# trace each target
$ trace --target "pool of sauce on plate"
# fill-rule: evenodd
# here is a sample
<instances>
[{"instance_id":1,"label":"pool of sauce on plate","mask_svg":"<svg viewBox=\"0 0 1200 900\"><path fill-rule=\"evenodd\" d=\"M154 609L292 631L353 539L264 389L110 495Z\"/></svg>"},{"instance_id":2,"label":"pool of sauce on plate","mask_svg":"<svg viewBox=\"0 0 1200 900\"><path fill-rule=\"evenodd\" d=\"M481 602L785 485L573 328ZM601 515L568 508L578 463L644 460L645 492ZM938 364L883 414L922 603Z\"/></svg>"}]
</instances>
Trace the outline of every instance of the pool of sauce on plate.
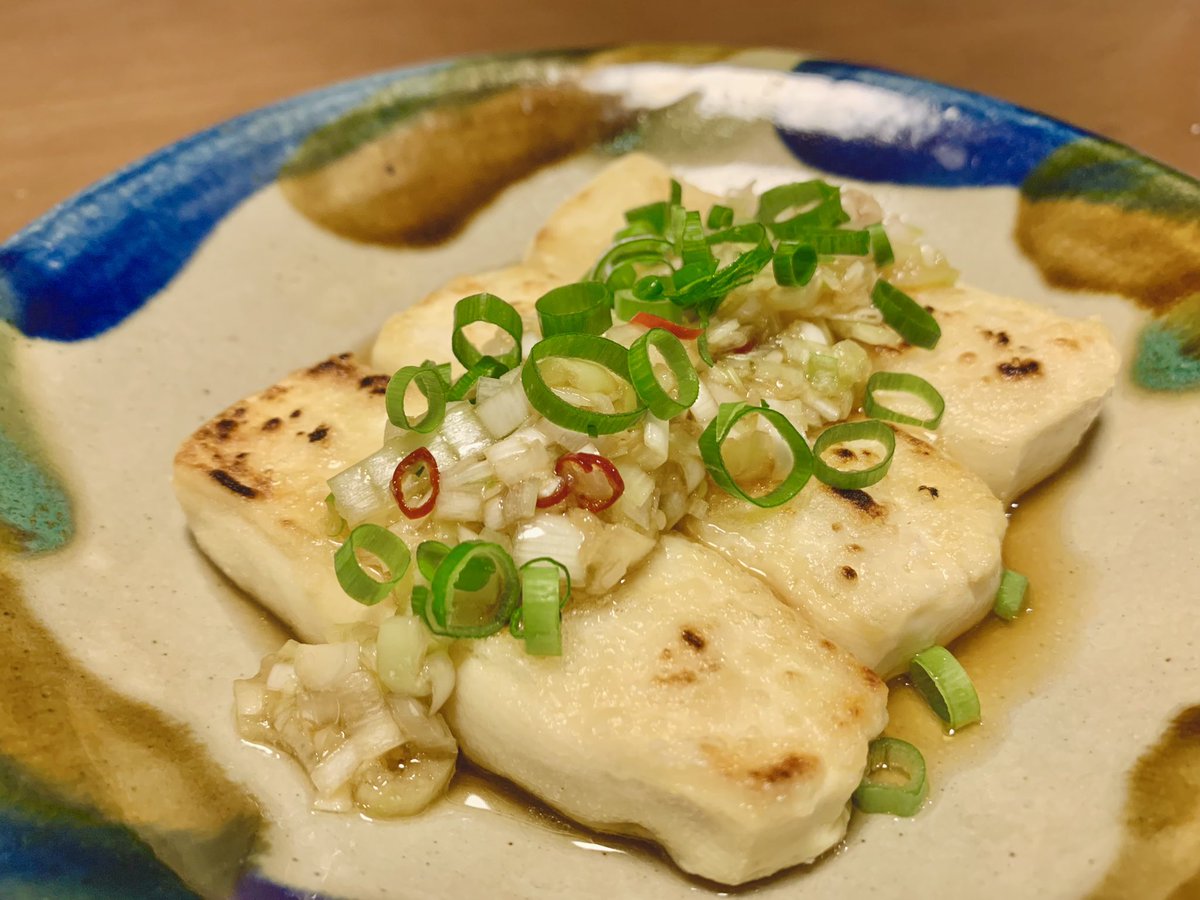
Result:
<instances>
[{"instance_id":1,"label":"pool of sauce on plate","mask_svg":"<svg viewBox=\"0 0 1200 900\"><path fill-rule=\"evenodd\" d=\"M983 722L951 736L903 678L890 683L888 734L907 739L920 747L929 765L930 779L939 784L963 767L980 763L993 749L1013 710L1040 690L1067 658L1082 633L1081 626L1087 614L1090 578L1082 561L1074 555L1063 536L1062 505L1080 464L1078 460L1053 479L1023 497L1012 511L1004 546L1005 566L1025 574L1031 581L1025 604L1030 610L1009 624L991 615L950 647L970 674L981 696ZM676 875L713 894L743 894L804 872L806 868L792 869L735 889L689 876L674 867L661 849L645 841L593 832L562 816L518 787L462 761L446 798L449 803L502 815L562 836L582 851L631 854L672 869ZM838 855L848 846L845 840L822 858Z\"/></svg>"},{"instance_id":2,"label":"pool of sauce on plate","mask_svg":"<svg viewBox=\"0 0 1200 900\"><path fill-rule=\"evenodd\" d=\"M1006 729L1011 711L1043 688L1080 639L1087 613L1091 578L1084 563L1066 543L1063 532L1063 503L1079 466L1077 461L1050 481L1023 496L1013 507L1003 549L1004 566L1024 574L1030 581L1024 604L1028 610L1009 623L991 615L949 646L969 674L981 698L982 722L950 734L903 676L890 682L888 735L903 738L919 747L928 763L931 782L940 783L964 766L976 765L994 750L996 737Z\"/></svg>"}]
</instances>

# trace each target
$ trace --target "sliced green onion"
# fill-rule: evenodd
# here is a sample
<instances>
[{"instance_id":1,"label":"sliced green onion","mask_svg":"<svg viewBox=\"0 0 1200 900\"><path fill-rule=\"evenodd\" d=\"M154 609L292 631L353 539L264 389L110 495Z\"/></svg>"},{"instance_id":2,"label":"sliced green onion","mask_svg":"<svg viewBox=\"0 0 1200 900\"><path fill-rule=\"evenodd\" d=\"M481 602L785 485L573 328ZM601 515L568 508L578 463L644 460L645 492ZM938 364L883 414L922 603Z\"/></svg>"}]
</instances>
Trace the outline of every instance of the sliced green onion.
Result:
<instances>
[{"instance_id":1,"label":"sliced green onion","mask_svg":"<svg viewBox=\"0 0 1200 900\"><path fill-rule=\"evenodd\" d=\"M662 328L653 328L633 342L628 353L628 366L631 381L637 394L652 414L659 419L668 420L692 407L699 394L699 378L683 344L675 335ZM663 388L655 374L650 354L651 347L657 348L662 355L676 383L676 398Z\"/></svg>"},{"instance_id":2,"label":"sliced green onion","mask_svg":"<svg viewBox=\"0 0 1200 900\"><path fill-rule=\"evenodd\" d=\"M563 428L593 435L616 433L632 427L646 414L646 408L641 405L628 412L611 413L583 410L561 398L545 383L538 366L539 361L553 357L580 359L598 364L608 369L626 382L630 382L627 349L616 342L596 335L564 334L546 338L534 345L521 372L522 383L531 406L547 419Z\"/></svg>"},{"instance_id":3,"label":"sliced green onion","mask_svg":"<svg viewBox=\"0 0 1200 900\"><path fill-rule=\"evenodd\" d=\"M912 373L877 372L871 375L867 383L864 401L864 412L872 418L919 426L928 429L937 429L945 410L945 399L928 381ZM916 397L929 407L931 415L924 419L898 412L883 405L874 396L877 391L893 391L906 393Z\"/></svg>"},{"instance_id":4,"label":"sliced green onion","mask_svg":"<svg viewBox=\"0 0 1200 900\"><path fill-rule=\"evenodd\" d=\"M781 412L765 407L756 407L744 402L721 403L717 415L704 430L698 441L702 458L713 480L728 493L761 508L769 508L781 505L799 493L813 473L813 454L803 437ZM792 453L792 468L782 482L769 492L760 496L751 496L742 489L728 472L720 449L740 418L757 413L767 419L780 435Z\"/></svg>"},{"instance_id":5,"label":"sliced green onion","mask_svg":"<svg viewBox=\"0 0 1200 900\"><path fill-rule=\"evenodd\" d=\"M996 615L1007 621L1015 619L1024 609L1024 599L1028 586L1028 579L1023 575L1012 570L1005 569L1002 576L993 609Z\"/></svg>"},{"instance_id":6,"label":"sliced green onion","mask_svg":"<svg viewBox=\"0 0 1200 900\"><path fill-rule=\"evenodd\" d=\"M615 293L618 291L631 289L638 278L636 267L629 263L624 263L615 268L605 282L611 292Z\"/></svg>"},{"instance_id":7,"label":"sliced green onion","mask_svg":"<svg viewBox=\"0 0 1200 900\"><path fill-rule=\"evenodd\" d=\"M858 489L875 484L888 473L895 451L895 434L889 426L877 420L839 423L827 429L818 437L813 446L814 473L819 480L831 487L847 490ZM840 443L865 440L873 441L881 444L885 452L882 461L867 468L855 470L845 470L834 467L824 461L823 454L829 448Z\"/></svg>"},{"instance_id":8,"label":"sliced green onion","mask_svg":"<svg viewBox=\"0 0 1200 900\"><path fill-rule=\"evenodd\" d=\"M919 750L907 741L882 736L869 744L866 772L860 785L853 794L854 804L864 812L871 814L884 814L907 817L914 815L920 808L928 792L925 761Z\"/></svg>"},{"instance_id":9,"label":"sliced green onion","mask_svg":"<svg viewBox=\"0 0 1200 900\"><path fill-rule=\"evenodd\" d=\"M646 300L638 298L630 292L620 291L614 297L614 311L618 319L627 321L631 320L640 313L644 312L679 324L683 324L683 316L680 308L668 300L663 299L653 300Z\"/></svg>"},{"instance_id":10,"label":"sliced green onion","mask_svg":"<svg viewBox=\"0 0 1200 900\"><path fill-rule=\"evenodd\" d=\"M484 354L472 344L463 331L466 326L478 322L485 322L497 326L511 337L514 343L513 348L495 358L510 369L517 367L521 363L523 323L520 315L514 307L500 298L489 293L480 293L458 300L454 312L454 328L452 338L452 351L462 365L469 370L483 358Z\"/></svg>"},{"instance_id":11,"label":"sliced green onion","mask_svg":"<svg viewBox=\"0 0 1200 900\"><path fill-rule=\"evenodd\" d=\"M771 261L773 250L765 228L759 222L740 225L709 235L707 241L710 246L726 243L743 244L755 244L752 248L742 253L726 266L718 269L708 277L689 284L672 297L672 302L686 308L694 308L704 314L711 314L729 292L740 285L748 282Z\"/></svg>"},{"instance_id":12,"label":"sliced green onion","mask_svg":"<svg viewBox=\"0 0 1200 900\"><path fill-rule=\"evenodd\" d=\"M778 239L794 239L802 229L817 227L832 227L850 220L842 208L839 188L820 180L813 180L784 185L764 192L759 199L759 205L755 218L768 227ZM791 208L799 208L798 212L789 218L780 221L779 216Z\"/></svg>"},{"instance_id":13,"label":"sliced green onion","mask_svg":"<svg viewBox=\"0 0 1200 900\"><path fill-rule=\"evenodd\" d=\"M632 226L640 224L647 229L647 233L658 235L664 234L666 230L669 212L669 203L664 200L627 210L624 215L627 223Z\"/></svg>"},{"instance_id":14,"label":"sliced green onion","mask_svg":"<svg viewBox=\"0 0 1200 900\"><path fill-rule=\"evenodd\" d=\"M881 222L867 226L867 231L870 237L871 250L876 266L882 268L894 262L894 252L886 231Z\"/></svg>"},{"instance_id":15,"label":"sliced green onion","mask_svg":"<svg viewBox=\"0 0 1200 900\"><path fill-rule=\"evenodd\" d=\"M656 275L647 275L637 280L632 287L632 293L635 298L646 301L661 300L667 295L667 282L663 277Z\"/></svg>"},{"instance_id":16,"label":"sliced green onion","mask_svg":"<svg viewBox=\"0 0 1200 900\"><path fill-rule=\"evenodd\" d=\"M873 304L880 310L886 323L910 344L927 349L933 349L937 344L941 335L941 329L933 315L902 291L883 279L877 279L871 294Z\"/></svg>"},{"instance_id":17,"label":"sliced green onion","mask_svg":"<svg viewBox=\"0 0 1200 900\"><path fill-rule=\"evenodd\" d=\"M605 284L593 281L571 283L552 289L540 297L535 304L543 337L549 337L557 334L576 333L601 334L612 325L611 303L613 297Z\"/></svg>"},{"instance_id":18,"label":"sliced green onion","mask_svg":"<svg viewBox=\"0 0 1200 900\"><path fill-rule=\"evenodd\" d=\"M432 369L438 376L446 390L449 391L451 384L451 367L450 363L444 363L438 364L434 360L426 359L421 365L422 368Z\"/></svg>"},{"instance_id":19,"label":"sliced green onion","mask_svg":"<svg viewBox=\"0 0 1200 900\"><path fill-rule=\"evenodd\" d=\"M366 522L353 529L347 539L334 554L335 574L340 585L349 596L363 605L374 606L390 595L407 571L410 561L410 552L403 540L385 528ZM374 555L387 568L388 576L384 581L379 581L363 569L357 555L360 550Z\"/></svg>"},{"instance_id":20,"label":"sliced green onion","mask_svg":"<svg viewBox=\"0 0 1200 900\"><path fill-rule=\"evenodd\" d=\"M334 493L329 493L325 499L326 512L324 524L327 536L331 537L335 537L342 533L347 524L346 520L337 509Z\"/></svg>"},{"instance_id":21,"label":"sliced green onion","mask_svg":"<svg viewBox=\"0 0 1200 900\"><path fill-rule=\"evenodd\" d=\"M572 595L572 580L569 570L560 562L550 557L537 557L525 563L520 570L523 574L525 570L533 566L547 566L557 568L561 575L559 588L560 609L566 606ZM511 616L509 629L512 636L520 639L524 637L523 617L521 608L519 606Z\"/></svg>"},{"instance_id":22,"label":"sliced green onion","mask_svg":"<svg viewBox=\"0 0 1200 900\"><path fill-rule=\"evenodd\" d=\"M709 317L707 313L701 312L700 333L697 337L697 352L704 364L711 368L715 366L715 362L710 349L708 338Z\"/></svg>"},{"instance_id":23,"label":"sliced green onion","mask_svg":"<svg viewBox=\"0 0 1200 900\"><path fill-rule=\"evenodd\" d=\"M470 396L472 390L481 377L498 378L510 369L494 357L485 355L462 376L454 384L446 398L450 401L454 401L466 399Z\"/></svg>"},{"instance_id":24,"label":"sliced green onion","mask_svg":"<svg viewBox=\"0 0 1200 900\"><path fill-rule=\"evenodd\" d=\"M980 720L980 703L978 695L968 675L954 656L943 647L935 645L915 655L910 662L909 673L913 685L938 716L954 730Z\"/></svg>"},{"instance_id":25,"label":"sliced green onion","mask_svg":"<svg viewBox=\"0 0 1200 900\"><path fill-rule=\"evenodd\" d=\"M520 598L520 580L512 557L498 544L480 541L467 541L451 549L436 570L432 580L426 618L441 629L440 633L459 638L479 638L495 633L507 625ZM477 578L469 577L471 567L479 571L481 561L494 575L494 590L485 590L493 581L490 577L484 584L479 584ZM484 597L464 597L463 594L477 594L483 591ZM463 584L463 574L468 574L468 584Z\"/></svg>"},{"instance_id":26,"label":"sliced green onion","mask_svg":"<svg viewBox=\"0 0 1200 900\"><path fill-rule=\"evenodd\" d=\"M591 280L606 282L616 269L624 265L640 263L646 264L661 263L667 260L674 252L673 243L665 238L656 236L633 236L619 240L609 247L597 262L591 274Z\"/></svg>"},{"instance_id":27,"label":"sliced green onion","mask_svg":"<svg viewBox=\"0 0 1200 900\"><path fill-rule=\"evenodd\" d=\"M791 242L780 242L776 248L773 260L773 270L776 282L781 286L803 286L808 284L816 270L818 263L817 250L806 244Z\"/></svg>"},{"instance_id":28,"label":"sliced green onion","mask_svg":"<svg viewBox=\"0 0 1200 900\"><path fill-rule=\"evenodd\" d=\"M679 243L679 253L683 267L699 266L708 270L706 274L710 274L716 267L717 263L707 242L699 211L687 211Z\"/></svg>"},{"instance_id":29,"label":"sliced green onion","mask_svg":"<svg viewBox=\"0 0 1200 900\"><path fill-rule=\"evenodd\" d=\"M445 385L436 370L428 367L406 366L397 371L389 381L385 395L385 406L388 417L394 426L423 434L430 433L440 426L444 418L447 398ZM415 423L409 420L405 407L405 396L410 383L415 383L421 394L426 398L428 406L424 415Z\"/></svg>"},{"instance_id":30,"label":"sliced green onion","mask_svg":"<svg viewBox=\"0 0 1200 900\"><path fill-rule=\"evenodd\" d=\"M438 541L424 541L417 546L416 561L420 574L431 582L438 567L450 551L449 545Z\"/></svg>"},{"instance_id":31,"label":"sliced green onion","mask_svg":"<svg viewBox=\"0 0 1200 900\"><path fill-rule=\"evenodd\" d=\"M560 584L559 573L553 566L544 564L532 566L527 564L520 571L522 593L520 615L527 654L539 656L558 656L562 654Z\"/></svg>"},{"instance_id":32,"label":"sliced green onion","mask_svg":"<svg viewBox=\"0 0 1200 900\"><path fill-rule=\"evenodd\" d=\"M803 228L793 235L794 240L811 246L819 255L866 255L870 250L870 234L865 230L850 230L827 228Z\"/></svg>"},{"instance_id":33,"label":"sliced green onion","mask_svg":"<svg viewBox=\"0 0 1200 900\"><path fill-rule=\"evenodd\" d=\"M730 207L718 204L713 206L710 210L707 219L707 227L711 230L718 230L727 228L733 224L734 212Z\"/></svg>"},{"instance_id":34,"label":"sliced green onion","mask_svg":"<svg viewBox=\"0 0 1200 900\"><path fill-rule=\"evenodd\" d=\"M670 203L673 205L679 205L682 201L682 187L679 181L672 178L670 181Z\"/></svg>"}]
</instances>

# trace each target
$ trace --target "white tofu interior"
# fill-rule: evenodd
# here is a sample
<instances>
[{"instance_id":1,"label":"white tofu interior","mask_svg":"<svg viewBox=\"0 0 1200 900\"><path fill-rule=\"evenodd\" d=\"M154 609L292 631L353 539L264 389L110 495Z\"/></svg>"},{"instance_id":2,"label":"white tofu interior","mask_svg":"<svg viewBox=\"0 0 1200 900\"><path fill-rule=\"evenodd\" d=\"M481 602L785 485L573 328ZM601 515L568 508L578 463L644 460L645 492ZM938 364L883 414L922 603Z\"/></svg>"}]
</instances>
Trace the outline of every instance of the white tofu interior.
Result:
<instances>
[{"instance_id":1,"label":"white tofu interior","mask_svg":"<svg viewBox=\"0 0 1200 900\"><path fill-rule=\"evenodd\" d=\"M465 752L483 766L515 781L578 821L604 831L647 835L658 841L684 870L734 885L813 859L841 839L848 817L847 800L861 779L868 743L886 723L886 688L874 674L818 633L761 582L713 552L677 535L667 535L638 571L608 596L569 604L563 621L563 657L533 658L509 635L459 644L458 685L446 715Z\"/></svg>"}]
</instances>

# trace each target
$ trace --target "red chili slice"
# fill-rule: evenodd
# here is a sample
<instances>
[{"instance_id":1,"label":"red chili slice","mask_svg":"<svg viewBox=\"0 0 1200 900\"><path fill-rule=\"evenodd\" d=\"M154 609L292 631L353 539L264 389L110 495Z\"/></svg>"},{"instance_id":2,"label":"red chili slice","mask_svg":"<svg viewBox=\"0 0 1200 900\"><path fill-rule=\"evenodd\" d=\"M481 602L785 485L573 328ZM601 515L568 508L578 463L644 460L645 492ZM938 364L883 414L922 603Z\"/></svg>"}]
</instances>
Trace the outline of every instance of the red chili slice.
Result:
<instances>
[{"instance_id":1,"label":"red chili slice","mask_svg":"<svg viewBox=\"0 0 1200 900\"><path fill-rule=\"evenodd\" d=\"M658 316L643 311L636 314L630 321L635 324L641 325L648 328L660 328L670 332L682 340L696 339L703 334L703 329L687 327Z\"/></svg>"},{"instance_id":2,"label":"red chili slice","mask_svg":"<svg viewBox=\"0 0 1200 900\"><path fill-rule=\"evenodd\" d=\"M749 341L737 348L730 351L733 354L738 354L747 353L755 349L758 343L756 339L752 338Z\"/></svg>"},{"instance_id":3,"label":"red chili slice","mask_svg":"<svg viewBox=\"0 0 1200 900\"><path fill-rule=\"evenodd\" d=\"M557 485L551 493L545 496L539 496L536 502L537 508L544 509L552 507L565 500L570 492L571 486L569 478L564 477L560 477Z\"/></svg>"},{"instance_id":4,"label":"red chili slice","mask_svg":"<svg viewBox=\"0 0 1200 900\"><path fill-rule=\"evenodd\" d=\"M401 512L409 519L417 519L429 514L434 508L438 496L440 484L439 470L435 458L427 448L422 447L415 450L403 458L396 467L391 480L391 491ZM416 507L410 507L405 497L403 482L410 469L423 465L428 469L429 495L425 502Z\"/></svg>"},{"instance_id":5,"label":"red chili slice","mask_svg":"<svg viewBox=\"0 0 1200 900\"><path fill-rule=\"evenodd\" d=\"M555 473L560 479L559 486L549 495L536 501L538 508L547 508L563 501L569 492L573 492L580 507L593 512L600 512L614 505L624 492L625 487L622 477L613 463L603 456L587 453L569 453L561 456L555 463ZM610 486L610 495L603 497L596 497L580 491L576 489L577 478L569 471L569 466L574 466L586 474L598 469Z\"/></svg>"}]
</instances>

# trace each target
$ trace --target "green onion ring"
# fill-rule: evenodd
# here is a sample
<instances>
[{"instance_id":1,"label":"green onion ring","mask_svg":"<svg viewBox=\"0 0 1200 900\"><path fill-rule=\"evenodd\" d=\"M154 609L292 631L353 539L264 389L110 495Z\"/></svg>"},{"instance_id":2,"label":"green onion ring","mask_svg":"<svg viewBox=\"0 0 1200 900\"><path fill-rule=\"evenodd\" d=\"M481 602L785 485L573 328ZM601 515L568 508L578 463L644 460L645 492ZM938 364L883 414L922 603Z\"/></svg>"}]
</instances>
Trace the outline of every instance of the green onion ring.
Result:
<instances>
[{"instance_id":1,"label":"green onion ring","mask_svg":"<svg viewBox=\"0 0 1200 900\"><path fill-rule=\"evenodd\" d=\"M670 195L669 193L670 204L677 206L682 202L682 185L673 177L670 181Z\"/></svg>"},{"instance_id":2,"label":"green onion ring","mask_svg":"<svg viewBox=\"0 0 1200 900\"><path fill-rule=\"evenodd\" d=\"M803 437L781 412L765 407L756 407L744 402L721 403L717 415L704 430L698 441L702 458L713 480L728 493L761 508L771 508L783 504L800 492L813 473L813 454ZM743 417L751 414L761 415L771 423L792 452L794 466L783 481L767 494L756 497L747 494L728 473L720 450L733 427Z\"/></svg>"},{"instance_id":3,"label":"green onion ring","mask_svg":"<svg viewBox=\"0 0 1200 900\"><path fill-rule=\"evenodd\" d=\"M663 237L647 236L632 236L618 241L608 248L595 265L591 274L591 280L606 282L615 269L624 264L643 263L662 263L672 255L674 248L672 242Z\"/></svg>"},{"instance_id":4,"label":"green onion ring","mask_svg":"<svg viewBox=\"0 0 1200 900\"><path fill-rule=\"evenodd\" d=\"M850 220L842 208L839 188L820 180L813 180L783 185L766 191L760 196L758 209L755 216L756 220L765 224L778 239L792 239L797 237L800 230L813 227L831 227ZM779 214L792 207L810 207L783 221L778 221Z\"/></svg>"},{"instance_id":5,"label":"green onion ring","mask_svg":"<svg viewBox=\"0 0 1200 900\"><path fill-rule=\"evenodd\" d=\"M423 434L430 433L440 426L445 416L446 390L443 381L434 367L407 366L398 370L388 382L385 395L385 406L388 418L394 426ZM415 423L411 422L405 409L405 394L410 383L414 383L427 401L428 407L426 413Z\"/></svg>"},{"instance_id":6,"label":"green onion ring","mask_svg":"<svg viewBox=\"0 0 1200 900\"><path fill-rule=\"evenodd\" d=\"M877 267L882 268L894 263L894 251L882 222L867 226L867 231L870 237L870 245L874 261Z\"/></svg>"},{"instance_id":7,"label":"green onion ring","mask_svg":"<svg viewBox=\"0 0 1200 900\"><path fill-rule=\"evenodd\" d=\"M420 574L431 582L438 567L450 551L450 547L442 542L430 540L422 542L417 546L416 561Z\"/></svg>"},{"instance_id":8,"label":"green onion ring","mask_svg":"<svg viewBox=\"0 0 1200 900\"><path fill-rule=\"evenodd\" d=\"M546 338L534 345L521 372L522 383L531 406L547 419L563 428L593 435L616 433L633 427L646 413L645 405L640 405L632 411L620 413L605 413L583 410L560 398L544 381L539 370L538 361L554 357L580 359L596 363L608 369L626 382L630 382L627 349L616 342L596 335L564 334Z\"/></svg>"},{"instance_id":9,"label":"green onion ring","mask_svg":"<svg viewBox=\"0 0 1200 900\"><path fill-rule=\"evenodd\" d=\"M683 344L675 335L662 328L653 328L633 342L628 353L628 366L631 381L637 393L652 415L660 419L667 420L691 408L699 394L699 378ZM678 399L673 398L660 384L655 374L650 356L651 347L657 348L662 355L676 382Z\"/></svg>"},{"instance_id":10,"label":"green onion ring","mask_svg":"<svg viewBox=\"0 0 1200 900\"><path fill-rule=\"evenodd\" d=\"M871 375L866 386L863 411L871 418L918 426L928 429L937 429L945 410L945 399L928 381L914 374L891 372L876 372ZM894 391L907 393L918 398L928 405L932 414L928 419L922 419L892 410L875 399L874 394L878 391Z\"/></svg>"},{"instance_id":11,"label":"green onion ring","mask_svg":"<svg viewBox=\"0 0 1200 900\"><path fill-rule=\"evenodd\" d=\"M521 363L523 325L521 317L515 308L500 298L489 293L479 293L460 299L455 305L453 322L452 349L455 356L465 369L469 370L483 358L484 354L473 345L462 330L467 326L477 322L486 322L497 326L512 338L514 345L512 349L496 357L499 362L512 370Z\"/></svg>"},{"instance_id":12,"label":"green onion ring","mask_svg":"<svg viewBox=\"0 0 1200 900\"><path fill-rule=\"evenodd\" d=\"M718 230L727 228L733 224L734 212L730 207L718 204L711 207L707 219L706 225L711 230Z\"/></svg>"},{"instance_id":13,"label":"green onion ring","mask_svg":"<svg viewBox=\"0 0 1200 900\"><path fill-rule=\"evenodd\" d=\"M433 360L427 359L421 363L421 368L428 368L434 370L442 382L445 389L449 392L451 384L451 367L450 363L438 363Z\"/></svg>"},{"instance_id":14,"label":"green onion ring","mask_svg":"<svg viewBox=\"0 0 1200 900\"><path fill-rule=\"evenodd\" d=\"M455 401L467 399L478 381L482 377L498 378L510 369L494 357L485 355L455 382L447 397L448 401Z\"/></svg>"},{"instance_id":15,"label":"green onion ring","mask_svg":"<svg viewBox=\"0 0 1200 900\"><path fill-rule=\"evenodd\" d=\"M1012 570L1005 569L1003 573L998 591L995 600L993 610L997 616L1007 621L1012 621L1025 609L1024 600L1028 585L1028 579L1023 575Z\"/></svg>"},{"instance_id":16,"label":"green onion ring","mask_svg":"<svg viewBox=\"0 0 1200 900\"><path fill-rule=\"evenodd\" d=\"M642 223L648 229L648 233L659 235L664 234L667 226L669 203L664 200L627 210L624 215L626 221L630 226Z\"/></svg>"},{"instance_id":17,"label":"green onion ring","mask_svg":"<svg viewBox=\"0 0 1200 900\"><path fill-rule=\"evenodd\" d=\"M771 261L773 250L766 229L760 223L746 223L709 235L706 240L710 246L724 243L745 244L755 244L752 248L742 253L728 265L717 270L708 277L689 284L670 299L680 307L695 308L702 315L711 315L727 294L735 288L753 279L755 275Z\"/></svg>"},{"instance_id":18,"label":"green onion ring","mask_svg":"<svg viewBox=\"0 0 1200 900\"><path fill-rule=\"evenodd\" d=\"M690 266L699 266L708 270L709 275L717 264L706 238L699 211L687 211L679 242L679 254L683 268Z\"/></svg>"},{"instance_id":19,"label":"green onion ring","mask_svg":"<svg viewBox=\"0 0 1200 900\"><path fill-rule=\"evenodd\" d=\"M817 252L810 245L782 240L776 248L773 260L773 272L777 284L787 287L808 285L817 268L818 262Z\"/></svg>"},{"instance_id":20,"label":"green onion ring","mask_svg":"<svg viewBox=\"0 0 1200 900\"><path fill-rule=\"evenodd\" d=\"M933 349L937 344L941 336L941 329L933 315L902 291L883 279L877 279L871 294L873 304L882 313L885 323L898 333L909 344L927 349Z\"/></svg>"},{"instance_id":21,"label":"green onion ring","mask_svg":"<svg viewBox=\"0 0 1200 900\"><path fill-rule=\"evenodd\" d=\"M431 598L427 610L427 618L441 629L439 633L458 638L480 638L496 633L507 625L520 599L518 571L510 555L498 544L480 541L467 541L452 548L437 568L431 583ZM460 577L476 559L486 560L492 565L499 580L494 612L488 621L478 624L458 624L454 622ZM479 589L473 584L471 589Z\"/></svg>"},{"instance_id":22,"label":"green onion ring","mask_svg":"<svg viewBox=\"0 0 1200 900\"><path fill-rule=\"evenodd\" d=\"M379 525L364 523L353 529L346 540L334 554L335 573L340 586L352 598L365 606L374 606L390 595L407 571L411 556L407 545L396 535ZM378 558L388 570L389 576L385 581L378 581L364 570L357 557L357 550L369 552Z\"/></svg>"},{"instance_id":23,"label":"green onion ring","mask_svg":"<svg viewBox=\"0 0 1200 900\"><path fill-rule=\"evenodd\" d=\"M630 290L638 279L636 267L629 263L624 263L613 270L605 282L610 291L614 294L619 291Z\"/></svg>"},{"instance_id":24,"label":"green onion ring","mask_svg":"<svg viewBox=\"0 0 1200 900\"><path fill-rule=\"evenodd\" d=\"M561 627L561 612L564 602L560 595L560 579L555 567L563 568L552 560L553 566L539 560L537 565L526 564L520 568L521 588L521 605L510 620L510 633L513 628L513 622L517 622L528 654L538 656L560 656L562 652Z\"/></svg>"},{"instance_id":25,"label":"green onion ring","mask_svg":"<svg viewBox=\"0 0 1200 900\"><path fill-rule=\"evenodd\" d=\"M934 711L954 731L980 720L981 716L979 697L968 675L954 656L943 647L935 645L915 655L910 662L909 673L913 685Z\"/></svg>"},{"instance_id":26,"label":"green onion ring","mask_svg":"<svg viewBox=\"0 0 1200 900\"><path fill-rule=\"evenodd\" d=\"M611 312L612 296L607 286L600 282L590 281L572 283L555 288L542 295L535 304L543 337L569 333L601 334L613 325Z\"/></svg>"},{"instance_id":27,"label":"green onion ring","mask_svg":"<svg viewBox=\"0 0 1200 900\"><path fill-rule=\"evenodd\" d=\"M861 256L869 254L871 245L869 231L823 228L804 228L797 231L791 239L812 247L820 255L854 255Z\"/></svg>"},{"instance_id":28,"label":"green onion ring","mask_svg":"<svg viewBox=\"0 0 1200 900\"><path fill-rule=\"evenodd\" d=\"M918 749L906 741L888 737L882 737L870 742L866 769L862 782L853 795L854 804L864 812L909 817L918 811L928 793L928 785L925 760ZM876 774L885 771L903 772L907 779L902 783L884 781Z\"/></svg>"},{"instance_id":29,"label":"green onion ring","mask_svg":"<svg viewBox=\"0 0 1200 900\"><path fill-rule=\"evenodd\" d=\"M846 490L859 489L875 484L885 476L893 460L895 449L895 434L891 428L882 422L873 420L840 423L827 428L813 444L814 473L819 480L831 487ZM881 444L885 451L884 459L871 467L859 470L842 470L828 464L823 460L823 452L835 444L860 440L870 440Z\"/></svg>"}]
</instances>

